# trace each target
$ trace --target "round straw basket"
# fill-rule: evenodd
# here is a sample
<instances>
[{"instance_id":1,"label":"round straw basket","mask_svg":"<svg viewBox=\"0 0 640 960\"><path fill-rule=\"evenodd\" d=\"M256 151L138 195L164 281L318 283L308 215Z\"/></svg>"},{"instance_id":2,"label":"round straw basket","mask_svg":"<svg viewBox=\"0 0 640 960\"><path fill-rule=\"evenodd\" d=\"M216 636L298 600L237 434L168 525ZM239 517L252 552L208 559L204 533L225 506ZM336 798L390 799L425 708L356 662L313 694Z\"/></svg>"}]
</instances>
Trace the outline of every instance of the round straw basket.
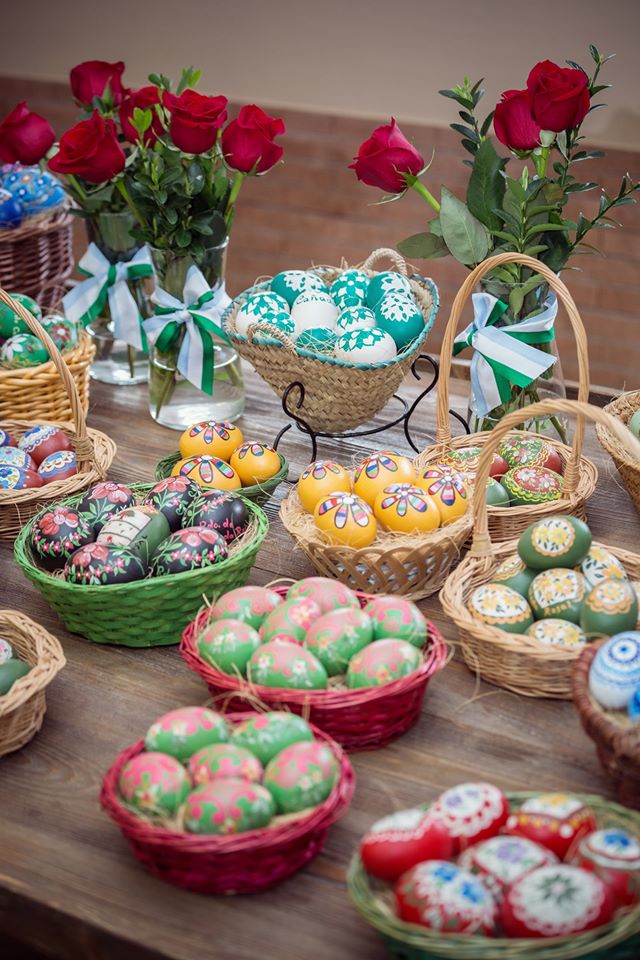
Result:
<instances>
[{"instance_id":1,"label":"round straw basket","mask_svg":"<svg viewBox=\"0 0 640 960\"><path fill-rule=\"evenodd\" d=\"M604 425L596 424L596 431L600 444L610 455L637 511L640 512L640 458L631 456ZM640 390L622 395L606 405L604 409L612 416L620 420L626 425L634 414L640 409Z\"/></svg>"},{"instance_id":2,"label":"round straw basket","mask_svg":"<svg viewBox=\"0 0 640 960\"><path fill-rule=\"evenodd\" d=\"M41 487L18 490L0 490L0 539L13 540L23 525L37 512L62 498L87 489L105 477L116 452L116 445L106 434L86 427L83 404L70 369L50 337L33 316L22 306L0 289L0 301L12 307L44 344L52 358L50 362L33 370L41 371L50 366L58 381L57 390L63 392L66 398L67 418L55 422L39 413L40 406L20 418L9 417L0 419L0 426L17 440L34 425L45 423L58 427L70 438L76 454L78 470L77 474L67 479L53 481ZM15 371L0 371L0 395L2 390L2 377L7 373L14 375Z\"/></svg>"},{"instance_id":3,"label":"round straw basket","mask_svg":"<svg viewBox=\"0 0 640 960\"><path fill-rule=\"evenodd\" d=\"M449 384L453 345L461 315L479 280L498 266L507 263L519 263L532 269L547 281L565 307L576 340L579 372L578 400L589 402L589 370L586 334L576 306L565 284L541 262L524 254L504 253L487 259L470 273L456 295L445 331L440 357L440 373L436 405L436 443L423 452L428 464L436 462L449 450L473 445L483 446L493 435L493 430L452 438L449 417ZM492 539L496 542L518 536L536 519L548 515L569 513L582 519L586 517L586 502L595 490L598 475L595 465L581 454L584 435L584 422L578 417L571 447L548 437L544 438L558 453L564 465L563 498L548 503L507 507L488 506L489 529ZM518 430L518 436L532 435ZM517 423L526 419L523 413Z\"/></svg>"},{"instance_id":4,"label":"round straw basket","mask_svg":"<svg viewBox=\"0 0 640 960\"><path fill-rule=\"evenodd\" d=\"M124 764L143 750L145 744L141 740L124 750L104 777L100 798L101 806L120 828L135 855L154 875L167 882L194 891L213 895L255 893L274 886L298 871L322 850L329 827L346 812L354 790L355 776L350 763L340 747L322 730L314 728L314 736L330 747L339 766L339 778L328 798L315 808L299 814L276 817L267 827L231 835L197 835L180 831L176 824L166 825L143 819L124 805L119 796L118 781ZM255 716L255 711L229 714L226 719L235 724Z\"/></svg>"},{"instance_id":5,"label":"round straw basket","mask_svg":"<svg viewBox=\"0 0 640 960\"><path fill-rule=\"evenodd\" d=\"M444 611L457 626L462 654L468 667L487 681L525 696L571 699L571 670L581 651L541 644L532 637L507 632L472 617L467 606L470 596L478 585L491 582L494 572L503 561L517 552L518 538L494 545L489 533L486 499L486 483L493 454L504 437L524 417L558 413L577 414L608 425L628 448L640 452L640 442L622 425L600 409L585 403L561 399L537 403L507 415L492 431L491 440L484 445L477 473L473 503L475 519L471 551L448 578L439 595ZM631 580L640 578L640 556L608 545L602 545L620 560Z\"/></svg>"},{"instance_id":6,"label":"round straw basket","mask_svg":"<svg viewBox=\"0 0 640 960\"><path fill-rule=\"evenodd\" d=\"M601 764L613 782L620 802L640 811L640 725L632 722L625 711L607 711L592 696L589 690L588 680L591 663L604 640L584 649L574 666L572 674L572 692L575 705L579 713L584 730L594 741Z\"/></svg>"},{"instance_id":7,"label":"round straw basket","mask_svg":"<svg viewBox=\"0 0 640 960\"><path fill-rule=\"evenodd\" d=\"M238 490L241 495L261 505L270 499L278 485L287 477L289 470L289 463L282 454L278 454L281 464L278 473L260 483L242 488ZM162 459L155 467L155 477L158 481L170 476L172 469L181 457L177 451Z\"/></svg>"},{"instance_id":8,"label":"round straw basket","mask_svg":"<svg viewBox=\"0 0 640 960\"><path fill-rule=\"evenodd\" d=\"M46 709L45 689L66 662L59 641L42 627L20 612L0 609L0 637L8 641L19 657L31 666L29 673L17 680L6 694L0 697L0 757L22 747L32 739L42 725Z\"/></svg>"},{"instance_id":9,"label":"round straw basket","mask_svg":"<svg viewBox=\"0 0 640 960\"><path fill-rule=\"evenodd\" d=\"M331 679L329 689L312 691L276 688L253 684L240 677L223 673L203 660L197 651L197 636L209 617L209 610L205 608L184 632L180 650L187 665L204 679L212 696L227 709L246 709L246 702L264 704L268 709L285 710L304 715L348 750L378 749L405 733L418 720L429 679L446 665L447 648L437 628L428 621L428 643L423 655L423 663L414 673L379 687L348 689L340 676ZM365 606L372 596L358 592L361 606ZM288 586L274 588L284 598Z\"/></svg>"},{"instance_id":10,"label":"round straw basket","mask_svg":"<svg viewBox=\"0 0 640 960\"><path fill-rule=\"evenodd\" d=\"M0 286L11 291L22 293L38 299L42 288L68 278L73 268L72 237L73 215L65 208L51 216L30 219L17 228L0 230ZM45 306L52 306L51 302L45 300Z\"/></svg>"},{"instance_id":11,"label":"round straw basket","mask_svg":"<svg viewBox=\"0 0 640 960\"><path fill-rule=\"evenodd\" d=\"M611 923L583 933L554 938L502 939L472 935L446 934L401 920L393 910L392 887L367 875L359 856L355 855L350 863L347 880L349 895L355 907L367 923L376 929L383 939L390 957L400 960L544 960L635 960L640 949L640 905L621 913ZM601 797L588 795L580 797L595 813L599 827L621 828L637 835L640 831L640 816ZM533 793L508 793L511 809L517 809Z\"/></svg>"},{"instance_id":12,"label":"round straw basket","mask_svg":"<svg viewBox=\"0 0 640 960\"><path fill-rule=\"evenodd\" d=\"M31 546L31 522L23 528L15 542L14 556L26 577L32 582L55 611L70 632L79 634L94 643L120 645L139 648L179 643L182 631L195 616L205 599L211 600L245 583L268 528L268 521L262 509L250 501L245 501L250 512L250 521L247 530L230 545L228 558L219 564L180 573L148 578L127 583L94 586L71 583L39 567ZM152 484L132 484L131 488L137 499L142 499L151 488ZM74 506L82 499L80 495L62 501L63 505Z\"/></svg>"},{"instance_id":13,"label":"round straw basket","mask_svg":"<svg viewBox=\"0 0 640 960\"><path fill-rule=\"evenodd\" d=\"M424 318L424 327L420 335L392 360L367 365L351 364L339 359L298 353L292 340L267 324L256 324L249 328L249 337L236 334L235 319L241 306L253 294L270 288L268 281L254 285L235 299L223 316L223 325L239 354L247 360L280 397L291 383L300 383L303 389L297 412L315 431L340 432L354 428L368 421L383 408L400 385L418 354L434 322L438 307L438 293L433 281L413 278L408 279L414 296ZM407 264L397 251L380 249L373 252L360 268L371 277L375 275L374 266L382 258L390 259L400 274L406 277L408 272ZM317 267L313 270L330 285L348 266L338 267ZM260 344L255 341L255 334L264 330L280 341L278 345Z\"/></svg>"}]
</instances>

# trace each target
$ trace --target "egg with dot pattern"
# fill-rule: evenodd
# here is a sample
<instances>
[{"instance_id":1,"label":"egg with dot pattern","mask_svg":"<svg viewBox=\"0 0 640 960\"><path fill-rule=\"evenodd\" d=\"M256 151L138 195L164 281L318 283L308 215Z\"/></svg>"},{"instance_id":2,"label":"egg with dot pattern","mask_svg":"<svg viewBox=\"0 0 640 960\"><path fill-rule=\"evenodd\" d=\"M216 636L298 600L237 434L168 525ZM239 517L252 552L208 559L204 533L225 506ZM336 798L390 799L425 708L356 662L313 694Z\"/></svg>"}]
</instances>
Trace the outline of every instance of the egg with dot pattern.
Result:
<instances>
[{"instance_id":1,"label":"egg with dot pattern","mask_svg":"<svg viewBox=\"0 0 640 960\"><path fill-rule=\"evenodd\" d=\"M640 686L640 631L626 631L612 637L600 646L592 661L589 674L589 689L594 698L606 709L625 709L636 691Z\"/></svg>"}]
</instances>

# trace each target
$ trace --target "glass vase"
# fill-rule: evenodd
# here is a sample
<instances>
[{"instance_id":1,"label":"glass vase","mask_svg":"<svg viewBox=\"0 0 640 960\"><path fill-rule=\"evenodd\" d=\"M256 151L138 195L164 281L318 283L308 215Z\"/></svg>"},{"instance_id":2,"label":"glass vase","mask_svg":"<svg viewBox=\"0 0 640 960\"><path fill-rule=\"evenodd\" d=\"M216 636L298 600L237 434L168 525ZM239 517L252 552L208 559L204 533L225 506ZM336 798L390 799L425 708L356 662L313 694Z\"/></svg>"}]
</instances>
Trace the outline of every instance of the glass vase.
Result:
<instances>
[{"instance_id":1,"label":"glass vase","mask_svg":"<svg viewBox=\"0 0 640 960\"><path fill-rule=\"evenodd\" d=\"M107 301L102 314L88 324L87 329L97 350L90 372L92 379L114 385L132 385L144 383L148 378L148 358L146 352L139 350L114 336L114 326ZM110 263L126 262L132 258L140 247L129 232L134 222L133 215L128 209L117 212L104 212L85 221L89 243L94 242ZM129 288L143 317L148 317L148 306L143 279L129 280Z\"/></svg>"},{"instance_id":2,"label":"glass vase","mask_svg":"<svg viewBox=\"0 0 640 960\"><path fill-rule=\"evenodd\" d=\"M213 335L214 353L213 392L209 395L183 376L177 369L178 356L185 330L167 351L160 351L151 345L149 353L149 407L152 418L164 426L181 431L195 422L206 419L234 421L244 411L245 395L240 358L231 345ZM177 299L183 301L183 290L188 270L195 263L213 290L224 283L228 242L226 237L222 243L207 249L205 257L196 263L190 255L177 255L173 251L150 248L156 272L158 286Z\"/></svg>"}]
</instances>

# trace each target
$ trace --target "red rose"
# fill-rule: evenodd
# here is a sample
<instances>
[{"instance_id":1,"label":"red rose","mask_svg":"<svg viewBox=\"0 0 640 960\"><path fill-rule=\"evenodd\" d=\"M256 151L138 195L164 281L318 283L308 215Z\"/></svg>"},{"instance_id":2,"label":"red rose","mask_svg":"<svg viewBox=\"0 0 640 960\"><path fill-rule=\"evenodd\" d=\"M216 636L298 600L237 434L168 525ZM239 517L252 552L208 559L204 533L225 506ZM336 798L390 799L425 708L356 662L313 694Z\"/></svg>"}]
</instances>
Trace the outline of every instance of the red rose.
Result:
<instances>
[{"instance_id":1,"label":"red rose","mask_svg":"<svg viewBox=\"0 0 640 960\"><path fill-rule=\"evenodd\" d=\"M587 114L590 104L587 75L581 70L560 67L548 59L535 65L528 76L527 85L531 114L541 129L559 132L577 127Z\"/></svg>"},{"instance_id":2,"label":"red rose","mask_svg":"<svg viewBox=\"0 0 640 960\"><path fill-rule=\"evenodd\" d=\"M125 165L125 155L117 139L115 124L111 119L105 119L95 110L91 118L80 122L65 133L60 140L58 153L52 157L49 163L50 169L57 173L77 175L92 183L100 183L110 180L123 170Z\"/></svg>"},{"instance_id":3,"label":"red rose","mask_svg":"<svg viewBox=\"0 0 640 960\"><path fill-rule=\"evenodd\" d=\"M155 109L155 105L161 103L157 86L149 85L137 91L129 91L119 109L119 115L122 131L125 137L129 142L134 143L138 141L139 135L132 122L135 107L143 110L150 109L152 113L152 122L150 126L145 132L143 139L146 146L151 146L164 131L161 121Z\"/></svg>"},{"instance_id":4,"label":"red rose","mask_svg":"<svg viewBox=\"0 0 640 960\"><path fill-rule=\"evenodd\" d=\"M19 162L26 165L36 164L47 152L55 141L55 135L53 129L45 118L29 110L26 101L21 101L5 118L0 125L0 160L7 163Z\"/></svg>"},{"instance_id":5,"label":"red rose","mask_svg":"<svg viewBox=\"0 0 640 960\"><path fill-rule=\"evenodd\" d=\"M210 150L216 141L219 130L227 118L226 112L227 98L223 96L205 96L187 88L179 97L165 91L163 95L163 103L171 113L170 134L174 144L181 150L188 153L199 154Z\"/></svg>"},{"instance_id":6,"label":"red rose","mask_svg":"<svg viewBox=\"0 0 640 960\"><path fill-rule=\"evenodd\" d=\"M122 84L121 79L125 66L123 62L110 63L98 60L92 60L81 63L72 69L70 73L70 84L74 98L80 104L88 107L92 106L95 97L102 98L108 84L112 101L116 106L120 104L124 98L126 91Z\"/></svg>"},{"instance_id":7,"label":"red rose","mask_svg":"<svg viewBox=\"0 0 640 960\"><path fill-rule=\"evenodd\" d=\"M280 119L271 117L256 105L249 105L241 108L238 117L229 123L222 134L221 141L222 150L229 168L245 173L263 173L273 167L283 154L283 148L274 142L274 138L285 133L285 123Z\"/></svg>"},{"instance_id":8,"label":"red rose","mask_svg":"<svg viewBox=\"0 0 640 960\"><path fill-rule=\"evenodd\" d=\"M408 174L415 176L426 166L423 157L404 136L393 117L390 124L381 126L375 129L370 138L361 145L358 154L350 168L354 169L359 180L369 185L377 187L389 193L401 193L408 187L404 176Z\"/></svg>"},{"instance_id":9,"label":"red rose","mask_svg":"<svg viewBox=\"0 0 640 960\"><path fill-rule=\"evenodd\" d=\"M540 145L540 128L531 115L528 92L525 88L524 90L508 90L502 93L500 102L496 105L493 123L497 138L506 146L512 150L529 151Z\"/></svg>"}]
</instances>

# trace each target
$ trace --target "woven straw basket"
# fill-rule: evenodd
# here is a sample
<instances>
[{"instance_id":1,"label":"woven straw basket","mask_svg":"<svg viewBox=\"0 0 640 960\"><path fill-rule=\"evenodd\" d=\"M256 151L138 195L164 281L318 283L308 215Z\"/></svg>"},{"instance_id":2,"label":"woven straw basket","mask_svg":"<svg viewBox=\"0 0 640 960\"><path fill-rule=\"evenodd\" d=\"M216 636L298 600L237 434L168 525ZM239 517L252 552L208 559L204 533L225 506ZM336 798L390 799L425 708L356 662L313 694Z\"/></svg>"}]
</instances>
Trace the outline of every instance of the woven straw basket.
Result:
<instances>
[{"instance_id":1,"label":"woven straw basket","mask_svg":"<svg viewBox=\"0 0 640 960\"><path fill-rule=\"evenodd\" d=\"M467 666L485 680L522 695L560 699L571 699L571 670L581 651L542 644L530 637L511 633L473 618L466 604L476 587L492 580L493 573L504 560L517 552L518 538L494 546L488 529L486 486L492 455L505 435L524 417L557 413L578 414L607 425L630 450L640 451L640 444L625 427L600 409L588 404L567 400L556 400L537 403L508 415L493 429L491 441L485 444L478 468L473 504L475 517L473 539L470 552L448 578L440 594L440 598L444 611L457 626L462 653ZM608 545L602 545L620 560L631 579L640 579L640 556Z\"/></svg>"},{"instance_id":2,"label":"woven straw basket","mask_svg":"<svg viewBox=\"0 0 640 960\"><path fill-rule=\"evenodd\" d=\"M12 291L21 293L39 299L42 289L69 277L73 268L72 235L73 216L66 208L51 216L31 219L15 229L0 229L0 286ZM48 308L54 303L44 297L43 302Z\"/></svg>"},{"instance_id":3,"label":"woven straw basket","mask_svg":"<svg viewBox=\"0 0 640 960\"><path fill-rule=\"evenodd\" d=\"M425 322L422 334L392 360L368 365L355 365L330 357L303 356L297 353L293 341L265 323L250 327L248 338L235 333L235 318L241 306L253 294L269 288L269 282L255 284L236 298L223 316L223 325L239 354L247 360L280 397L291 383L303 385L297 412L315 431L340 432L354 428L368 421L382 409L400 385L417 356L434 322L438 307L437 289L431 280L419 280L412 276L409 282ZM408 276L407 264L397 252L389 249L378 249L371 254L360 268L370 276L375 275L373 265L383 258L391 260L401 275ZM330 284L347 268L346 264L340 267L315 267L314 271ZM281 341L281 345L258 344L254 340L254 334L264 329Z\"/></svg>"},{"instance_id":4,"label":"woven straw basket","mask_svg":"<svg viewBox=\"0 0 640 960\"><path fill-rule=\"evenodd\" d=\"M617 440L615 436L603 425L597 423L596 431L600 444L610 455L637 511L640 512L640 458L633 458ZM623 394L603 408L612 416L620 420L626 425L640 407L640 391Z\"/></svg>"},{"instance_id":5,"label":"woven straw basket","mask_svg":"<svg viewBox=\"0 0 640 960\"><path fill-rule=\"evenodd\" d=\"M25 660L31 667L29 673L15 681L8 693L0 697L0 757L20 748L30 741L42 725L46 709L45 689L66 662L59 641L42 627L17 610L0 610L0 636L9 642L21 659Z\"/></svg>"},{"instance_id":6,"label":"woven straw basket","mask_svg":"<svg viewBox=\"0 0 640 960\"><path fill-rule=\"evenodd\" d=\"M574 666L572 674L572 692L575 705L579 713L584 730L594 741L601 764L613 782L620 802L640 811L640 727L627 716L626 712L605 710L591 695L588 684L589 671L597 650L604 640L585 648ZM635 574L640 572L640 564Z\"/></svg>"},{"instance_id":7,"label":"woven straw basket","mask_svg":"<svg viewBox=\"0 0 640 960\"><path fill-rule=\"evenodd\" d=\"M576 306L565 284L541 262L524 254L504 253L487 259L469 274L456 295L445 331L440 358L440 373L436 405L436 444L423 452L427 463L436 463L447 450L474 445L482 446L493 439L494 430L452 438L449 417L449 381L454 341L462 313L479 280L498 266L507 263L519 263L532 269L546 280L566 309L576 341L579 372L578 400L587 403L589 398L589 370L586 334ZM537 518L549 515L569 513L582 519L586 518L586 502L595 490L598 475L595 465L581 454L584 435L584 421L578 417L571 447L548 437L544 438L558 453L565 467L564 474L563 495L559 500L541 504L506 507L488 506L489 531L494 542L505 540L519 535ZM529 432L518 431L518 436L533 436Z\"/></svg>"},{"instance_id":8,"label":"woven straw basket","mask_svg":"<svg viewBox=\"0 0 640 960\"><path fill-rule=\"evenodd\" d=\"M282 454L278 453L280 461L280 468L275 475L259 483L244 487L238 490L241 495L261 505L267 502L271 497L280 483L288 477L289 467L288 461ZM169 477L173 468L181 457L180 453L176 451L159 461L155 469L155 479L158 481Z\"/></svg>"},{"instance_id":9,"label":"woven straw basket","mask_svg":"<svg viewBox=\"0 0 640 960\"><path fill-rule=\"evenodd\" d=\"M173 826L155 824L136 815L121 802L118 787L120 773L126 762L144 750L144 741L139 741L122 752L104 777L100 799L103 810L117 823L135 855L155 876L169 883L197 892L214 895L255 893L275 886L299 870L322 850L329 827L346 812L355 788L355 776L350 763L340 747L322 730L312 728L316 739L324 741L331 748L339 768L339 778L328 798L316 807L296 815L278 816L265 828L227 835L202 835L180 832ZM255 716L255 711L227 715L226 719L235 724Z\"/></svg>"},{"instance_id":10,"label":"woven straw basket","mask_svg":"<svg viewBox=\"0 0 640 960\"><path fill-rule=\"evenodd\" d=\"M51 366L58 381L56 390L65 393L68 416L56 422L39 414L37 410L29 412L24 411L24 419L14 418L0 419L0 427L18 439L34 424L49 423L60 428L72 441L78 464L78 473L67 479L53 481L41 487L18 490L0 490L0 539L14 539L23 525L41 509L64 497L87 489L105 477L116 452L116 445L107 435L99 431L87 428L82 404L75 381L65 361L50 337L33 316L21 305L0 289L0 301L12 307L44 344L52 358L50 362L35 370L41 370Z\"/></svg>"},{"instance_id":11,"label":"woven straw basket","mask_svg":"<svg viewBox=\"0 0 640 960\"><path fill-rule=\"evenodd\" d=\"M611 923L585 932L568 936L542 939L501 938L446 933L403 921L394 913L391 887L367 874L358 854L350 862L347 880L350 898L363 919L379 933L385 943L389 956L397 960L637 960L640 950L640 905L620 913ZM599 796L583 795L579 798L595 812L599 827L619 828L637 836L640 832L640 816ZM512 809L516 809L534 793L507 793Z\"/></svg>"}]
</instances>

